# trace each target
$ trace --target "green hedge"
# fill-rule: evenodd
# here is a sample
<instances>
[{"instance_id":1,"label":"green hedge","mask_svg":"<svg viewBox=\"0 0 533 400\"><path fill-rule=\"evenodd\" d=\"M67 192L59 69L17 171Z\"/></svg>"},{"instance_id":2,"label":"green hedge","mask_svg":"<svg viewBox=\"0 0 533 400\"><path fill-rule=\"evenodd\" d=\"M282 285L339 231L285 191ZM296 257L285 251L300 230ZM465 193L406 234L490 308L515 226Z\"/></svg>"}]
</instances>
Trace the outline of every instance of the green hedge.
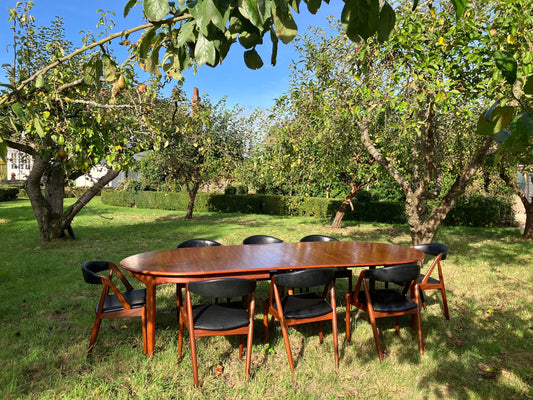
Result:
<instances>
[{"instance_id":1,"label":"green hedge","mask_svg":"<svg viewBox=\"0 0 533 400\"><path fill-rule=\"evenodd\" d=\"M9 201L14 200L16 199L18 194L21 187L20 185L1 185L0 188L0 202L3 201Z\"/></svg>"},{"instance_id":2,"label":"green hedge","mask_svg":"<svg viewBox=\"0 0 533 400\"><path fill-rule=\"evenodd\" d=\"M342 199L333 199L259 194L241 195L215 194L197 194L194 208L196 212L211 212L234 213L298 216L332 219L342 203ZM510 205L486 198L472 198L468 200L460 200L454 210L449 213L444 223L448 225L454 225L486 227L509 226L513 220L512 210ZM102 201L107 204L119 206L186 211L189 199L187 193L175 193L144 191L139 192L104 189L102 193ZM355 201L354 206L355 210L348 209L344 219L349 220L401 224L407 223L407 219L404 202Z\"/></svg>"}]
</instances>

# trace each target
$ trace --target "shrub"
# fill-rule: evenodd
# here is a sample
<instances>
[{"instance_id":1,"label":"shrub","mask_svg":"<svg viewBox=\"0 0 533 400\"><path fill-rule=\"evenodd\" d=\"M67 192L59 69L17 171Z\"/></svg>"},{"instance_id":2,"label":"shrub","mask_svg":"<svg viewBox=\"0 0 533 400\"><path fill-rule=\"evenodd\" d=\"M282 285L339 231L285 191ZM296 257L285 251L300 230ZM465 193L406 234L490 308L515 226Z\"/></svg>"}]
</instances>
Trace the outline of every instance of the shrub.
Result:
<instances>
[{"instance_id":1,"label":"shrub","mask_svg":"<svg viewBox=\"0 0 533 400\"><path fill-rule=\"evenodd\" d=\"M0 188L0 201L9 201L14 200L16 199L20 189L20 185L1 185Z\"/></svg>"},{"instance_id":2,"label":"shrub","mask_svg":"<svg viewBox=\"0 0 533 400\"><path fill-rule=\"evenodd\" d=\"M237 192L237 188L229 185L225 188L224 193L226 195L235 195Z\"/></svg>"}]
</instances>

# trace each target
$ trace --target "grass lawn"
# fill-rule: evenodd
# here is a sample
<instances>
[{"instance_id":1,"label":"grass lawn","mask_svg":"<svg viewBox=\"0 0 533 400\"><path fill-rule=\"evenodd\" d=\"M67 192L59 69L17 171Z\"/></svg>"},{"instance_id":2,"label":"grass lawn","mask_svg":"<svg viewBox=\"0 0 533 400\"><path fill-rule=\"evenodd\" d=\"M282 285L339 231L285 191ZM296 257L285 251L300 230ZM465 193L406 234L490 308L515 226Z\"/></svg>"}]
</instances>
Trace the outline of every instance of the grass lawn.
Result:
<instances>
[{"instance_id":1,"label":"grass lawn","mask_svg":"<svg viewBox=\"0 0 533 400\"><path fill-rule=\"evenodd\" d=\"M177 328L175 304L175 285L159 286L157 294L156 350L152 358L143 357L140 318L103 321L91 360L85 357L100 289L86 284L81 275L81 262L90 259L104 259L119 263L122 258L140 252L173 247L186 239L201 237L216 240L226 245L240 243L244 237L254 234L268 234L293 242L310 233L326 234L344 240L373 241L410 245L407 226L352 223L342 229L332 230L322 221L304 218L230 214L196 214L193 221L185 221L183 212L121 208L103 205L98 197L76 217L73 226L78 240L67 239L49 244L39 243L37 227L29 202L24 199L0 204L0 398L63 399L184 399L195 398L218 399L262 398L269 399L327 399L331 398L390 399L533 399L533 244L520 240L521 232L514 229L440 227L434 240L448 245L449 254L444 266L451 320L444 320L439 296L434 292L425 292L429 308L422 314L425 354L419 357L415 332L409 328L409 318L401 319L400 335L394 335L394 319L379 319L385 362L379 363L367 315L363 314L354 325L351 344L345 341L344 314L346 279L337 283L340 365L335 369L331 330L326 326L324 343L319 346L317 331L312 325L290 330L290 339L296 366L296 372L291 375L279 324L272 324L269 345L262 344L262 300L267 297L268 282L260 282L258 287L254 345L250 380L244 382L244 361L238 361L238 339L234 337L201 338L197 341L200 389L193 386L188 336L185 340L183 362L177 363Z\"/></svg>"}]
</instances>

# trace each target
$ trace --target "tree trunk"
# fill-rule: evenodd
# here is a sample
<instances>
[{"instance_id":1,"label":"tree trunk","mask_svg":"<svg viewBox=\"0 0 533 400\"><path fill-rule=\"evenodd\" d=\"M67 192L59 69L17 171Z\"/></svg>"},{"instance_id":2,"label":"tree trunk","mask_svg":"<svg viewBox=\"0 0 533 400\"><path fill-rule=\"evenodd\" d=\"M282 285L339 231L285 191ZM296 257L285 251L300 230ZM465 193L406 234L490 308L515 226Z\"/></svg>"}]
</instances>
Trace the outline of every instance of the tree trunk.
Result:
<instances>
[{"instance_id":1,"label":"tree trunk","mask_svg":"<svg viewBox=\"0 0 533 400\"><path fill-rule=\"evenodd\" d=\"M341 205L338 211L337 211L331 227L335 229L340 228L343 217L344 218L348 205L349 205L353 208L352 202L351 201L360 189L356 188L352 186L350 193L347 196Z\"/></svg>"},{"instance_id":2,"label":"tree trunk","mask_svg":"<svg viewBox=\"0 0 533 400\"><path fill-rule=\"evenodd\" d=\"M196 181L192 186L191 190L188 190L189 198L189 200L187 208L187 212L185 218L189 220L192 219L195 200L197 193L199 189L199 185Z\"/></svg>"},{"instance_id":3,"label":"tree trunk","mask_svg":"<svg viewBox=\"0 0 533 400\"><path fill-rule=\"evenodd\" d=\"M529 240L533 239L533 201L530 202L524 203L523 203L525 207L526 211L526 217L525 226L523 234L523 239Z\"/></svg>"},{"instance_id":4,"label":"tree trunk","mask_svg":"<svg viewBox=\"0 0 533 400\"><path fill-rule=\"evenodd\" d=\"M459 174L448 191L433 211L428 213L427 203L429 183L433 177L428 175L419 178L417 189L413 189L408 181L374 145L371 140L368 121L363 121L360 125L362 142L371 155L378 161L400 186L406 197L406 212L413 245L431 242L439 225L445 218L447 214L454 207L459 196L464 193L467 185L481 165L493 144L493 139L489 136L483 140L470 159L463 166ZM422 151L426 152L424 159L428 160L432 154L431 140Z\"/></svg>"},{"instance_id":5,"label":"tree trunk","mask_svg":"<svg viewBox=\"0 0 533 400\"><path fill-rule=\"evenodd\" d=\"M118 175L118 171L110 170L96 182L94 186L88 189L68 210L64 211L64 190L67 177L65 173L63 164L53 159L43 159L32 153L34 161L32 169L25 183L24 187L29 198L37 221L39 232L39 241L52 241L64 237L66 229L74 239L74 235L71 226L72 220L77 214L94 196L98 194L103 187ZM44 186L44 193L41 187L42 183Z\"/></svg>"},{"instance_id":6,"label":"tree trunk","mask_svg":"<svg viewBox=\"0 0 533 400\"><path fill-rule=\"evenodd\" d=\"M524 206L526 214L526 218L524 231L522 238L528 240L533 239L533 200L530 202L524 192L522 192L514 180L505 169L506 168L502 167L499 172L500 176L506 185L513 189L514 193L519 197L521 201Z\"/></svg>"}]
</instances>

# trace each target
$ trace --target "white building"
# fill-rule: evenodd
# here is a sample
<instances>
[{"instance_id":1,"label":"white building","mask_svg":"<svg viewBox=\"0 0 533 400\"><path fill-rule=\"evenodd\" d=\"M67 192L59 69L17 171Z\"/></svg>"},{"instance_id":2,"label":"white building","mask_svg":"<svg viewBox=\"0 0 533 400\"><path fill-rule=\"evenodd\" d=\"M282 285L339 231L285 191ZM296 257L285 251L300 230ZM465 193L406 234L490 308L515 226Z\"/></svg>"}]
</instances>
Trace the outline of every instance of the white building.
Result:
<instances>
[{"instance_id":1,"label":"white building","mask_svg":"<svg viewBox=\"0 0 533 400\"><path fill-rule=\"evenodd\" d=\"M11 148L9 148L7 155L7 179L12 180L21 181L26 180L31 170L33 163L33 159L27 154ZM103 166L97 166L92 168L89 173L75 180L74 186L83 187L91 186L101 177L107 172L107 167ZM115 179L106 186L116 186L119 179Z\"/></svg>"}]
</instances>

